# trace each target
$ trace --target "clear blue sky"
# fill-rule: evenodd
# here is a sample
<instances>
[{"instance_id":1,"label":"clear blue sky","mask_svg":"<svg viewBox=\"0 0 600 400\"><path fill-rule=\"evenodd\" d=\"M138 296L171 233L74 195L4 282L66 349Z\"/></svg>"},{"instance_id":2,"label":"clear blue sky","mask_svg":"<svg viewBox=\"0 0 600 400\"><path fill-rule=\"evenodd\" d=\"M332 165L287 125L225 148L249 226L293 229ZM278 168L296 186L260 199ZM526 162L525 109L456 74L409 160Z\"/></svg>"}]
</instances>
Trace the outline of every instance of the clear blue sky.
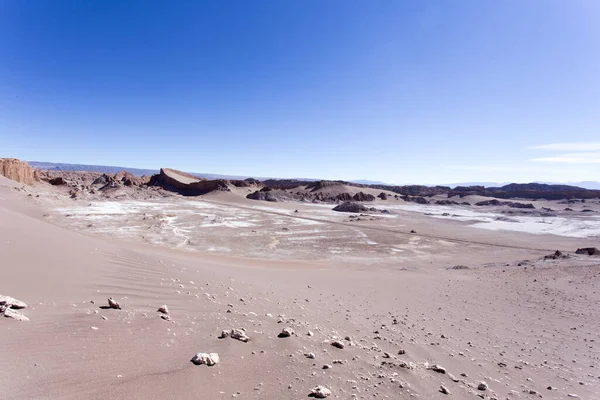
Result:
<instances>
[{"instance_id":1,"label":"clear blue sky","mask_svg":"<svg viewBox=\"0 0 600 400\"><path fill-rule=\"evenodd\" d=\"M171 167L188 171L242 175L341 179L369 179L397 183L442 183L467 181L600 180L600 1L545 0L317 1L90 1L4 0L0 2L0 157L15 157L27 160L115 165L146 168Z\"/></svg>"}]
</instances>

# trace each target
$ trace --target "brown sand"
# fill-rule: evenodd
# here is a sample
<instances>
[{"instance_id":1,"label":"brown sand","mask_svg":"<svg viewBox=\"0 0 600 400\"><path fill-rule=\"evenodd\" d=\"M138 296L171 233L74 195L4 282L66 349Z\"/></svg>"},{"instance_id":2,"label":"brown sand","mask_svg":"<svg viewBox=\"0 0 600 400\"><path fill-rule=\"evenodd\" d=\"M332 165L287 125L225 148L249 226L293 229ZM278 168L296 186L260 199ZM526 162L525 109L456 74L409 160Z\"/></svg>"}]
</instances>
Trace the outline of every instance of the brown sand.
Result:
<instances>
[{"instance_id":1,"label":"brown sand","mask_svg":"<svg viewBox=\"0 0 600 400\"><path fill-rule=\"evenodd\" d=\"M0 177L0 250L2 266L0 293L29 303L23 313L31 319L27 323L1 318L0 399L133 399L179 399L214 398L293 399L306 398L317 384L332 390L331 398L446 399L439 386L444 385L454 398L535 398L566 399L569 394L585 399L600 398L599 348L600 332L599 258L574 256L567 260L540 261L546 248L573 248L578 240L555 236L458 229L462 225L420 220L408 221L425 234L466 240L450 247L440 239L422 237L428 244L413 248L415 262L396 263L386 257L375 263L364 263L366 246L346 256L320 258L298 245L272 257L264 248L265 259L236 256L234 240L223 242L235 250L227 256L172 248L99 232L80 233L57 225L61 221L42 217L53 212L36 204L36 192L46 196L46 187L22 188ZM196 352L219 352L221 362L212 367L194 365L189 361ZM217 338L223 329L245 328L250 342ZM171 321L162 320L156 310L163 304L168 305ZM122 310L104 309L108 296L120 302ZM286 339L276 337L284 327L292 327L297 334ZM426 367L438 363L448 371L444 375ZM330 346L331 341L340 339L347 344L343 350ZM339 218L340 235L353 229ZM446 269L459 262L468 264L470 269ZM485 392L476 389L481 380L490 387ZM241 254L251 255L240 242ZM315 359L305 358L304 353L315 353ZM235 201L218 197L212 201ZM486 241L507 246L490 246ZM525 257L532 261L518 265Z\"/></svg>"}]
</instances>

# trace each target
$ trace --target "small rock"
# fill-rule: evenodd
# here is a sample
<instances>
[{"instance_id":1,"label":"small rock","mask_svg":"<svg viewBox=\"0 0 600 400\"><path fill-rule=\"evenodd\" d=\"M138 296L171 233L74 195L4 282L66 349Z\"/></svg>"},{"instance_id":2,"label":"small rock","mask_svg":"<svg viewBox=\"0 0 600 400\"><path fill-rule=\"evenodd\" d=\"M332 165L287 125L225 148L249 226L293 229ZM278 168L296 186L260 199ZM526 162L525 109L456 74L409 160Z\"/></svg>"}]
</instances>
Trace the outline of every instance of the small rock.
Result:
<instances>
[{"instance_id":1,"label":"small rock","mask_svg":"<svg viewBox=\"0 0 600 400\"><path fill-rule=\"evenodd\" d=\"M246 333L244 329L232 329L231 332L230 337L237 340L241 341L245 343L249 341L250 339L246 334Z\"/></svg>"},{"instance_id":2,"label":"small rock","mask_svg":"<svg viewBox=\"0 0 600 400\"><path fill-rule=\"evenodd\" d=\"M482 381L478 384L477 388L478 390L483 391L484 391L488 389L488 386L486 382L484 381Z\"/></svg>"},{"instance_id":3,"label":"small rock","mask_svg":"<svg viewBox=\"0 0 600 400\"><path fill-rule=\"evenodd\" d=\"M121 309L121 307L119 303L115 301L111 296L110 298L109 296L108 301L109 308L114 309Z\"/></svg>"},{"instance_id":4,"label":"small rock","mask_svg":"<svg viewBox=\"0 0 600 400\"><path fill-rule=\"evenodd\" d=\"M406 353L407 352L403 349L400 349L397 354L400 355L405 355Z\"/></svg>"},{"instance_id":5,"label":"small rock","mask_svg":"<svg viewBox=\"0 0 600 400\"><path fill-rule=\"evenodd\" d=\"M434 364L435 365L431 365L428 369L432 370L439 373L444 374L446 373L446 369L440 365Z\"/></svg>"},{"instance_id":6,"label":"small rock","mask_svg":"<svg viewBox=\"0 0 600 400\"><path fill-rule=\"evenodd\" d=\"M286 338L291 336L295 334L294 330L292 328L286 327L287 328L283 328L282 332L277 336L280 338Z\"/></svg>"},{"instance_id":7,"label":"small rock","mask_svg":"<svg viewBox=\"0 0 600 400\"><path fill-rule=\"evenodd\" d=\"M325 398L329 397L332 393L329 389L323 386L320 385L311 390L310 397L319 398Z\"/></svg>"},{"instance_id":8,"label":"small rock","mask_svg":"<svg viewBox=\"0 0 600 400\"><path fill-rule=\"evenodd\" d=\"M306 352L305 357L311 359L315 359L316 357L314 353L307 353Z\"/></svg>"},{"instance_id":9,"label":"small rock","mask_svg":"<svg viewBox=\"0 0 600 400\"><path fill-rule=\"evenodd\" d=\"M220 339L223 339L229 337L231 333L231 330L222 330L221 334L217 337Z\"/></svg>"},{"instance_id":10,"label":"small rock","mask_svg":"<svg viewBox=\"0 0 600 400\"><path fill-rule=\"evenodd\" d=\"M15 309L20 309L27 308L27 304L21 301L11 297L7 296L0 295L0 306L8 305L8 308Z\"/></svg>"},{"instance_id":11,"label":"small rock","mask_svg":"<svg viewBox=\"0 0 600 400\"><path fill-rule=\"evenodd\" d=\"M213 366L218 363L220 362L219 355L216 353L197 353L190 361L196 365L202 365Z\"/></svg>"},{"instance_id":12,"label":"small rock","mask_svg":"<svg viewBox=\"0 0 600 400\"><path fill-rule=\"evenodd\" d=\"M332 367L332 365L326 364L324 365L323 365L322 369L331 369Z\"/></svg>"},{"instance_id":13,"label":"small rock","mask_svg":"<svg viewBox=\"0 0 600 400\"><path fill-rule=\"evenodd\" d=\"M169 314L169 311L167 305L163 305L159 308L158 308L157 312L159 312L165 314Z\"/></svg>"},{"instance_id":14,"label":"small rock","mask_svg":"<svg viewBox=\"0 0 600 400\"><path fill-rule=\"evenodd\" d=\"M11 318L14 319L18 321L29 321L29 318L24 315L21 313L10 308L9 309L7 305L2 305L4 306L0 306L0 314L7 318Z\"/></svg>"},{"instance_id":15,"label":"small rock","mask_svg":"<svg viewBox=\"0 0 600 400\"><path fill-rule=\"evenodd\" d=\"M335 341L331 343L331 346L341 349L342 349L346 346L345 345L343 342L339 341Z\"/></svg>"},{"instance_id":16,"label":"small rock","mask_svg":"<svg viewBox=\"0 0 600 400\"><path fill-rule=\"evenodd\" d=\"M443 385L441 385L440 388L440 392L447 395L451 394L449 390Z\"/></svg>"}]
</instances>

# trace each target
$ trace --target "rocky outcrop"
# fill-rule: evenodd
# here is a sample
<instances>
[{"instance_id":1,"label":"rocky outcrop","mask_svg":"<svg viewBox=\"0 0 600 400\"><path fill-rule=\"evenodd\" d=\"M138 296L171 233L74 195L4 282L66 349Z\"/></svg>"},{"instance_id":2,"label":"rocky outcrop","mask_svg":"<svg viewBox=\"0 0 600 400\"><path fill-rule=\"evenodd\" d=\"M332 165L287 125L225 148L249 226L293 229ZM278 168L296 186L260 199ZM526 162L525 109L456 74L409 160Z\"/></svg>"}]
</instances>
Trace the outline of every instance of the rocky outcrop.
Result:
<instances>
[{"instance_id":1,"label":"rocky outcrop","mask_svg":"<svg viewBox=\"0 0 600 400\"><path fill-rule=\"evenodd\" d=\"M400 196L401 199L408 202L414 202L418 204L429 204L429 201L423 197L419 196L413 196L413 197L406 195L402 195L404 196Z\"/></svg>"},{"instance_id":2,"label":"rocky outcrop","mask_svg":"<svg viewBox=\"0 0 600 400\"><path fill-rule=\"evenodd\" d=\"M329 187L336 186L342 186L347 184L346 182L342 181L332 181L322 180L320 181L312 182L307 185L305 189L310 189L312 193L313 192Z\"/></svg>"},{"instance_id":3,"label":"rocky outcrop","mask_svg":"<svg viewBox=\"0 0 600 400\"><path fill-rule=\"evenodd\" d=\"M47 181L49 183L54 186L59 186L66 185L67 183L67 182L62 176L58 176L60 177L53 178Z\"/></svg>"},{"instance_id":4,"label":"rocky outcrop","mask_svg":"<svg viewBox=\"0 0 600 400\"><path fill-rule=\"evenodd\" d=\"M434 203L437 205L459 205L461 204L457 202L452 200L438 200Z\"/></svg>"},{"instance_id":5,"label":"rocky outcrop","mask_svg":"<svg viewBox=\"0 0 600 400\"><path fill-rule=\"evenodd\" d=\"M521 198L534 200L538 199L555 200L579 198L580 199L587 199L600 197L600 190L590 190L576 186L533 183L519 184L513 183L499 187L492 187L474 186L464 187L458 186L451 190L446 194L450 197L457 195L461 197L471 195L475 195L505 199L516 198Z\"/></svg>"},{"instance_id":6,"label":"rocky outcrop","mask_svg":"<svg viewBox=\"0 0 600 400\"><path fill-rule=\"evenodd\" d=\"M594 247L589 247L591 248L580 248L576 250L576 254L584 254L592 256L600 256L600 250Z\"/></svg>"},{"instance_id":7,"label":"rocky outcrop","mask_svg":"<svg viewBox=\"0 0 600 400\"><path fill-rule=\"evenodd\" d=\"M360 202L369 201L374 201L376 197L370 194L366 194L362 192L358 192L351 198L355 201L362 201Z\"/></svg>"},{"instance_id":8,"label":"rocky outcrop","mask_svg":"<svg viewBox=\"0 0 600 400\"><path fill-rule=\"evenodd\" d=\"M269 201L269 202L288 201L298 201L302 200L302 196L287 192L283 190L275 190L269 187L265 187L259 190L247 195L246 198L254 200Z\"/></svg>"},{"instance_id":9,"label":"rocky outcrop","mask_svg":"<svg viewBox=\"0 0 600 400\"><path fill-rule=\"evenodd\" d=\"M270 187L274 189L278 189L287 190L297 188L307 183L306 181L302 181L294 179L269 179L262 181L263 184Z\"/></svg>"},{"instance_id":10,"label":"rocky outcrop","mask_svg":"<svg viewBox=\"0 0 600 400\"><path fill-rule=\"evenodd\" d=\"M377 189L390 191L396 193L400 195L421 196L432 196L436 195L445 194L452 190L450 187L442 186L433 186L433 187L421 185L406 185L402 186L380 185L369 185L366 187Z\"/></svg>"},{"instance_id":11,"label":"rocky outcrop","mask_svg":"<svg viewBox=\"0 0 600 400\"><path fill-rule=\"evenodd\" d=\"M125 186L131 187L132 186L140 186L144 184L148 181L143 178L145 177L138 177L134 175L127 171L121 171L114 175L114 180L121 183Z\"/></svg>"},{"instance_id":12,"label":"rocky outcrop","mask_svg":"<svg viewBox=\"0 0 600 400\"><path fill-rule=\"evenodd\" d=\"M152 176L148 185L151 186L159 186L167 190L174 191L184 195L202 195L214 191L229 191L228 181L222 179L210 180L199 178L184 172L166 168L162 168L158 174Z\"/></svg>"},{"instance_id":13,"label":"rocky outcrop","mask_svg":"<svg viewBox=\"0 0 600 400\"><path fill-rule=\"evenodd\" d=\"M382 192L377 196L377 197L381 199L382 200L387 200L388 197L386 193Z\"/></svg>"},{"instance_id":14,"label":"rocky outcrop","mask_svg":"<svg viewBox=\"0 0 600 400\"><path fill-rule=\"evenodd\" d=\"M553 260L569 258L569 256L568 255L563 253L559 250L556 250L554 253L544 256L544 260Z\"/></svg>"},{"instance_id":15,"label":"rocky outcrop","mask_svg":"<svg viewBox=\"0 0 600 400\"><path fill-rule=\"evenodd\" d=\"M353 200L353 196L351 194L347 193L342 193L335 196L335 201L348 202Z\"/></svg>"},{"instance_id":16,"label":"rocky outcrop","mask_svg":"<svg viewBox=\"0 0 600 400\"><path fill-rule=\"evenodd\" d=\"M92 185L98 185L103 186L108 185L112 183L114 183L114 178L111 176L106 174L102 174L102 175L95 179L92 183Z\"/></svg>"},{"instance_id":17,"label":"rocky outcrop","mask_svg":"<svg viewBox=\"0 0 600 400\"><path fill-rule=\"evenodd\" d=\"M262 201L277 202L278 200L277 198L271 190L267 191L259 190L261 191L256 191L246 196L247 199L258 200Z\"/></svg>"},{"instance_id":18,"label":"rocky outcrop","mask_svg":"<svg viewBox=\"0 0 600 400\"><path fill-rule=\"evenodd\" d=\"M531 209L535 209L534 205L530 203L522 203L506 201L501 201L494 199L492 200L481 201L474 204L477 206L507 206L512 208Z\"/></svg>"},{"instance_id":19,"label":"rocky outcrop","mask_svg":"<svg viewBox=\"0 0 600 400\"><path fill-rule=\"evenodd\" d=\"M25 162L21 161L17 159L9 158L0 158L0 175L4 176L7 178L23 184L31 185L38 181L39 181L39 177L36 171L35 171Z\"/></svg>"},{"instance_id":20,"label":"rocky outcrop","mask_svg":"<svg viewBox=\"0 0 600 400\"><path fill-rule=\"evenodd\" d=\"M370 210L369 209L363 205L355 202L345 202L333 208L333 211L341 212L354 213L366 212Z\"/></svg>"}]
</instances>

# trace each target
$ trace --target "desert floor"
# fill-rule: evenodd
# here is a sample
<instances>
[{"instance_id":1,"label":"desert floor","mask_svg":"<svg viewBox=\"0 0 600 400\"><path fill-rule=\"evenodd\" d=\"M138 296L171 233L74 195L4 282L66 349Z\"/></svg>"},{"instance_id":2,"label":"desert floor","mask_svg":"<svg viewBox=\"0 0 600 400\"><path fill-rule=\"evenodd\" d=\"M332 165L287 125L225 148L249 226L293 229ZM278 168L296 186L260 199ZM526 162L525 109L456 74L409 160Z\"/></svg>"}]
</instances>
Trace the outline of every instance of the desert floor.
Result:
<instances>
[{"instance_id":1,"label":"desert floor","mask_svg":"<svg viewBox=\"0 0 600 400\"><path fill-rule=\"evenodd\" d=\"M573 254L578 247L600 246L600 218L591 213L559 212L554 216L507 214L504 209L451 206L421 206L400 201L378 201L374 207L390 210L389 214L350 215L331 211L332 205L249 201L236 192L193 197L172 196L151 198L73 199L46 184L27 188L0 177L0 295L12 296L29 304L22 312L30 321L1 318L0 399L194 399L201 398L306 399L317 384L329 388L336 399L461 399L600 398L600 257ZM195 365L189 361L197 352L218 353L221 361L215 366ZM223 329L244 328L249 342L219 337ZM543 259L557 249L569 255L567 259ZM119 302L122 310L106 308L108 296ZM565 208L555 202L535 202L536 207ZM284 327L296 332L286 339L277 337ZM156 310L164 304L168 306L170 320ZM600 211L598 200L586 202L586 207ZM342 350L331 345L334 340L345 344ZM483 380L487 390L477 389Z\"/></svg>"}]
</instances>

